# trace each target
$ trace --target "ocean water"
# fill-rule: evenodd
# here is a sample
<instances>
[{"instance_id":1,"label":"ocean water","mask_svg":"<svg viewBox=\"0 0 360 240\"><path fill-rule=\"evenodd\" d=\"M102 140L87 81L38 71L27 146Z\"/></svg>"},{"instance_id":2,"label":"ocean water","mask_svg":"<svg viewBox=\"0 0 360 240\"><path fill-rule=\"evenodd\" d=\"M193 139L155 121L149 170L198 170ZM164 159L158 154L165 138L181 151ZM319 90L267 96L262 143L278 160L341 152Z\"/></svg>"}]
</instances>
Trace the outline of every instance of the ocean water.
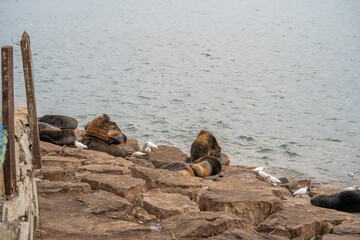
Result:
<instances>
[{"instance_id":1,"label":"ocean water","mask_svg":"<svg viewBox=\"0 0 360 240\"><path fill-rule=\"evenodd\" d=\"M26 104L20 47L16 45L25 29L31 38L38 115L53 114L69 115L78 119L80 128L95 117L105 113L109 114L129 138L137 138L141 146L149 139L156 143L176 146L188 154L192 143L201 129L210 130L216 137L224 153L228 154L232 164L256 166L264 166L277 177L285 176L295 179L310 177L318 181L335 181L344 186L360 183L360 1L277 1L199 0L195 1L129 0L88 1L52 0L2 0L0 11L0 45L14 45L15 102ZM349 170L356 172L353 178L346 176Z\"/></svg>"}]
</instances>

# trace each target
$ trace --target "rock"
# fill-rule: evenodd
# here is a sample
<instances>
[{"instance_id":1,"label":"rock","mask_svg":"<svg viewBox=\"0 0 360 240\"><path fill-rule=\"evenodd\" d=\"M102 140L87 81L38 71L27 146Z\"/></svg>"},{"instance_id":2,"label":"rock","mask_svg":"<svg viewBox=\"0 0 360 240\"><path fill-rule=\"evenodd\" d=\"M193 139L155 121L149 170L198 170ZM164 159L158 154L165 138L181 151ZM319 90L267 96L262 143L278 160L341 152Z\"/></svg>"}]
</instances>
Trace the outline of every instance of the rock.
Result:
<instances>
[{"instance_id":1,"label":"rock","mask_svg":"<svg viewBox=\"0 0 360 240\"><path fill-rule=\"evenodd\" d=\"M42 167L40 171L41 171L42 178L43 180L56 181L76 181L76 178L75 171L71 170L64 170L60 167Z\"/></svg>"},{"instance_id":2,"label":"rock","mask_svg":"<svg viewBox=\"0 0 360 240\"><path fill-rule=\"evenodd\" d=\"M112 193L105 191L100 190L98 191L87 194L76 196L74 197L78 201L83 202L86 204L86 208L84 211L94 214L102 214L106 212L124 211L132 208L132 204L127 200Z\"/></svg>"},{"instance_id":3,"label":"rock","mask_svg":"<svg viewBox=\"0 0 360 240\"><path fill-rule=\"evenodd\" d=\"M92 174L84 177L81 181L89 184L93 190L98 189L103 190L114 193L131 201L137 194L142 193L147 191L146 183L144 180L136 178L126 175L118 175L96 174Z\"/></svg>"},{"instance_id":4,"label":"rock","mask_svg":"<svg viewBox=\"0 0 360 240\"><path fill-rule=\"evenodd\" d=\"M324 240L359 240L359 236L357 235L344 235L330 234L326 234L324 235L323 235L321 239Z\"/></svg>"},{"instance_id":5,"label":"rock","mask_svg":"<svg viewBox=\"0 0 360 240\"><path fill-rule=\"evenodd\" d=\"M159 240L159 234L148 227L139 224L116 219L95 217L96 211L96 202L104 204L98 213L102 213L102 210L110 210L121 211L127 208L128 204L125 199L119 200L119 196L113 195L109 198L116 201L110 204L105 198L110 195L102 195L112 193L101 192L101 196L97 194L91 195L87 198L86 195L80 195L68 193L49 198L39 197L41 235L42 239L81 239L85 240L90 239L118 239L119 236L125 236L130 239L135 239L139 236L145 234L150 238L155 234ZM94 198L93 202L86 202L92 199L90 198Z\"/></svg>"},{"instance_id":6,"label":"rock","mask_svg":"<svg viewBox=\"0 0 360 240\"><path fill-rule=\"evenodd\" d=\"M359 237L360 237L360 218L358 218L354 219L345 221L338 225L333 228L333 233L339 235L355 235Z\"/></svg>"},{"instance_id":7,"label":"rock","mask_svg":"<svg viewBox=\"0 0 360 240\"><path fill-rule=\"evenodd\" d=\"M240 189L226 190L211 189L203 193L200 197L200 203L199 203L201 211L221 211L230 213L251 221L255 225L260 223L270 215L278 211L282 205L281 200L273 195L270 191L261 189Z\"/></svg>"},{"instance_id":8,"label":"rock","mask_svg":"<svg viewBox=\"0 0 360 240\"><path fill-rule=\"evenodd\" d=\"M167 219L162 222L162 226L164 227L164 231L168 231L172 233L176 239L180 238L184 238L188 239L191 238L198 239L202 236L211 236L220 234L228 229L239 228L247 230L252 230L252 226L249 222L231 214L222 212L211 212L201 211L199 212L190 212L183 214L179 214Z\"/></svg>"},{"instance_id":9,"label":"rock","mask_svg":"<svg viewBox=\"0 0 360 240\"><path fill-rule=\"evenodd\" d=\"M46 181L41 181L39 182L37 187L38 189L38 193L44 193L48 194L53 193L61 193L74 192L78 193L82 192L83 193L87 193L91 192L90 184L78 182L76 183L69 182L55 181L50 181L44 180Z\"/></svg>"},{"instance_id":10,"label":"rock","mask_svg":"<svg viewBox=\"0 0 360 240\"><path fill-rule=\"evenodd\" d=\"M85 159L80 159L72 157L51 156L43 156L42 159L42 165L45 167L59 167L65 170L75 170L79 167L82 166L85 161Z\"/></svg>"},{"instance_id":11,"label":"rock","mask_svg":"<svg viewBox=\"0 0 360 240\"><path fill-rule=\"evenodd\" d=\"M350 214L344 213L332 210L319 208L312 206L308 203L305 205L296 204L291 206L286 204L286 206L282 207L278 212L271 215L264 221L258 225L257 230L258 232L271 233L275 235L284 236L292 239L295 238L308 239L312 237L323 233L329 231L329 223L335 226L346 220L354 217Z\"/></svg>"},{"instance_id":12,"label":"rock","mask_svg":"<svg viewBox=\"0 0 360 240\"><path fill-rule=\"evenodd\" d=\"M135 139L127 139L127 141L124 145L125 149L127 150L128 154L130 154L137 151L140 151L140 147L137 140Z\"/></svg>"},{"instance_id":13,"label":"rock","mask_svg":"<svg viewBox=\"0 0 360 240\"><path fill-rule=\"evenodd\" d=\"M147 211L142 208L138 206L137 205L134 209L133 207L132 213L135 217L142 221L146 222L151 221L156 219L156 216L154 215L149 214Z\"/></svg>"},{"instance_id":14,"label":"rock","mask_svg":"<svg viewBox=\"0 0 360 240\"><path fill-rule=\"evenodd\" d=\"M164 165L168 164L172 162L186 162L188 156L179 149L175 147L165 146L166 145L162 145L158 146L158 149L154 149L154 150L148 154L148 158L156 168L159 168Z\"/></svg>"},{"instance_id":15,"label":"rock","mask_svg":"<svg viewBox=\"0 0 360 240\"><path fill-rule=\"evenodd\" d=\"M150 168L155 168L155 167L152 163L152 162L147 159L141 158L131 157L127 157L129 158L125 158L129 161L135 164L136 165L145 167Z\"/></svg>"},{"instance_id":16,"label":"rock","mask_svg":"<svg viewBox=\"0 0 360 240\"><path fill-rule=\"evenodd\" d=\"M190 200L189 197L183 195L171 193L164 193L156 189L149 192L137 195L134 200L134 204L139 206L146 210L148 213L152 214L161 219L165 219L177 214L182 214L188 212L194 212L199 211L199 206L195 203Z\"/></svg>"},{"instance_id":17,"label":"rock","mask_svg":"<svg viewBox=\"0 0 360 240\"><path fill-rule=\"evenodd\" d=\"M217 236L208 238L208 240L221 240L238 239L249 240L247 239L254 240L288 240L288 238L287 237L275 236L271 234L257 233L259 232L253 231L245 231L241 229L230 229Z\"/></svg>"},{"instance_id":18,"label":"rock","mask_svg":"<svg viewBox=\"0 0 360 240\"><path fill-rule=\"evenodd\" d=\"M93 173L100 173L118 175L122 175L129 174L131 173L129 168L111 164L104 164L100 165L85 165L79 168L78 169L79 172L87 171Z\"/></svg>"}]
</instances>

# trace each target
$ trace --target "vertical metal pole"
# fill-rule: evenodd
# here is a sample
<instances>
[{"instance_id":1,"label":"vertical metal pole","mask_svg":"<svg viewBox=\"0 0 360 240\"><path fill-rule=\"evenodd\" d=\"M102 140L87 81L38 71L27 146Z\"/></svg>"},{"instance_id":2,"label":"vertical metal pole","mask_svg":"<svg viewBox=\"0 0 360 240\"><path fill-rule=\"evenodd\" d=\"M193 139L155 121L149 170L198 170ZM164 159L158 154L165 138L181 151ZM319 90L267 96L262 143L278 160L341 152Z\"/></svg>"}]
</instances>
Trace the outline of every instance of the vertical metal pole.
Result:
<instances>
[{"instance_id":1,"label":"vertical metal pole","mask_svg":"<svg viewBox=\"0 0 360 240\"><path fill-rule=\"evenodd\" d=\"M21 48L23 64L23 68L25 83L27 101L27 105L29 116L29 123L31 134L32 145L33 165L35 169L41 168L41 157L40 148L39 131L38 126L36 105L35 92L33 75L32 60L30 43L30 39L29 35L25 31L22 36L21 44Z\"/></svg>"},{"instance_id":2,"label":"vertical metal pole","mask_svg":"<svg viewBox=\"0 0 360 240\"><path fill-rule=\"evenodd\" d=\"M3 125L6 130L8 134L8 141L4 164L5 190L6 195L14 194L17 190L16 181L16 172L15 149L15 143L14 120L14 98L13 75L13 46L3 46L1 52L1 56L2 62L1 66L2 70L2 111Z\"/></svg>"}]
</instances>

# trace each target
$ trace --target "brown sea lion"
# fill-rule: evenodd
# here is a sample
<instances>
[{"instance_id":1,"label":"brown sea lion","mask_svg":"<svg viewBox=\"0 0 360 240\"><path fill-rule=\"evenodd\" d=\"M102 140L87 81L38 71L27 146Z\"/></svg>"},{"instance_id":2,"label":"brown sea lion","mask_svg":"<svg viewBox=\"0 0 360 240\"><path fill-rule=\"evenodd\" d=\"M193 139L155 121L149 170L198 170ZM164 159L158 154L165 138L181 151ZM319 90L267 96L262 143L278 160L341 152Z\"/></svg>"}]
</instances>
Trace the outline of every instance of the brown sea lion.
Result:
<instances>
[{"instance_id":1,"label":"brown sea lion","mask_svg":"<svg viewBox=\"0 0 360 240\"><path fill-rule=\"evenodd\" d=\"M220 157L221 155L221 148L218 143L214 135L210 132L206 130L201 130L192 144L190 152L191 156L188 158L188 162L193 162L200 158L204 156L209 156Z\"/></svg>"},{"instance_id":2,"label":"brown sea lion","mask_svg":"<svg viewBox=\"0 0 360 240\"><path fill-rule=\"evenodd\" d=\"M193 171L191 167L187 164L183 162L173 162L161 168L165 169L179 173L185 176L191 176L191 177L195 176Z\"/></svg>"},{"instance_id":3,"label":"brown sea lion","mask_svg":"<svg viewBox=\"0 0 360 240\"><path fill-rule=\"evenodd\" d=\"M116 132L116 127L118 128L115 122L114 126L114 122L110 121L110 117L106 114L93 119L86 129L83 139L83 143L88 146L88 149L105 152L111 155L118 157L123 157L127 156L127 150L119 143L122 143L122 139L126 141L126 136L122 137Z\"/></svg>"},{"instance_id":4,"label":"brown sea lion","mask_svg":"<svg viewBox=\"0 0 360 240\"><path fill-rule=\"evenodd\" d=\"M39 118L38 121L39 122L43 122L59 128L62 129L76 129L78 125L78 121L74 118L68 116L58 115L44 115L44 116Z\"/></svg>"},{"instance_id":5,"label":"brown sea lion","mask_svg":"<svg viewBox=\"0 0 360 240\"><path fill-rule=\"evenodd\" d=\"M203 178L206 177L219 174L220 173L222 169L222 165L218 158L210 156L205 156L197 160L192 164L190 164L190 166L192 169L195 175Z\"/></svg>"},{"instance_id":6,"label":"brown sea lion","mask_svg":"<svg viewBox=\"0 0 360 240\"><path fill-rule=\"evenodd\" d=\"M335 209L339 211L341 211L353 213L360 213L360 190L355 190L357 191L345 191L333 194L327 195L323 194L319 194L315 196L310 200L312 205L325 208Z\"/></svg>"},{"instance_id":7,"label":"brown sea lion","mask_svg":"<svg viewBox=\"0 0 360 240\"><path fill-rule=\"evenodd\" d=\"M222 165L225 166L229 166L230 164L230 160L226 154L221 152L219 157L218 158Z\"/></svg>"},{"instance_id":8,"label":"brown sea lion","mask_svg":"<svg viewBox=\"0 0 360 240\"><path fill-rule=\"evenodd\" d=\"M115 122L111 121L110 120L108 135L110 144L125 144L127 141L127 136L124 134L123 134L121 130ZM84 125L85 131L86 131L89 126L91 122L89 122Z\"/></svg>"}]
</instances>

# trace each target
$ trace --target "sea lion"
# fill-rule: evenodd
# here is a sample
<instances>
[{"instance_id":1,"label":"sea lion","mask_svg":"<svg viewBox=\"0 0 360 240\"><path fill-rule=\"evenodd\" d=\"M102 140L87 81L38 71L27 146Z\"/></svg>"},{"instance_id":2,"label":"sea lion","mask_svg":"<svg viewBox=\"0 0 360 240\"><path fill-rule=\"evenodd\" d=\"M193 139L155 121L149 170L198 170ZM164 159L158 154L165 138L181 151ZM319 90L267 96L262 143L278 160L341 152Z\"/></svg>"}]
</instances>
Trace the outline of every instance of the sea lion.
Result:
<instances>
[{"instance_id":1,"label":"sea lion","mask_svg":"<svg viewBox=\"0 0 360 240\"><path fill-rule=\"evenodd\" d=\"M108 133L109 141L110 144L125 144L127 141L127 136L124 134L123 134L121 130L115 122L111 121L110 121L109 125L109 129ZM85 132L89 126L91 122L89 122L84 125Z\"/></svg>"},{"instance_id":2,"label":"sea lion","mask_svg":"<svg viewBox=\"0 0 360 240\"><path fill-rule=\"evenodd\" d=\"M44 129L40 130L39 131L40 140L53 143L59 145L70 145L74 144L75 140L77 139L74 130L70 129L56 130L50 129L42 130Z\"/></svg>"},{"instance_id":3,"label":"sea lion","mask_svg":"<svg viewBox=\"0 0 360 240\"><path fill-rule=\"evenodd\" d=\"M225 166L229 166L230 164L230 160L226 154L221 152L219 157L218 158L222 165Z\"/></svg>"},{"instance_id":4,"label":"sea lion","mask_svg":"<svg viewBox=\"0 0 360 240\"><path fill-rule=\"evenodd\" d=\"M74 118L68 116L58 115L46 115L44 116L39 118L38 121L39 122L43 122L59 128L62 129L76 129L78 125L78 121Z\"/></svg>"},{"instance_id":5,"label":"sea lion","mask_svg":"<svg viewBox=\"0 0 360 240\"><path fill-rule=\"evenodd\" d=\"M310 200L312 205L325 208L335 209L339 211L341 211L353 213L360 213L360 190L355 190L357 191L343 191L338 193L327 195L323 194L319 194L315 196Z\"/></svg>"},{"instance_id":6,"label":"sea lion","mask_svg":"<svg viewBox=\"0 0 360 240\"><path fill-rule=\"evenodd\" d=\"M161 168L164 169L165 169L179 173L185 176L191 176L191 177L195 176L193 171L191 167L187 164L183 162L173 162Z\"/></svg>"},{"instance_id":7,"label":"sea lion","mask_svg":"<svg viewBox=\"0 0 360 240\"><path fill-rule=\"evenodd\" d=\"M45 130L49 130L60 131L61 129L57 127L51 125L44 122L38 122L38 125L39 131Z\"/></svg>"},{"instance_id":8,"label":"sea lion","mask_svg":"<svg viewBox=\"0 0 360 240\"><path fill-rule=\"evenodd\" d=\"M191 156L188 158L187 162L193 162L200 158L204 156L209 156L220 157L221 155L221 148L213 134L206 130L201 130L192 144L190 152Z\"/></svg>"},{"instance_id":9,"label":"sea lion","mask_svg":"<svg viewBox=\"0 0 360 240\"><path fill-rule=\"evenodd\" d=\"M105 152L111 155L118 157L123 157L127 156L127 150L120 143L124 142L127 139L125 135L121 136L117 131L118 126L114 122L110 121L110 117L106 114L98 117L92 120L86 129L83 139L83 143L88 146L88 149Z\"/></svg>"},{"instance_id":10,"label":"sea lion","mask_svg":"<svg viewBox=\"0 0 360 240\"><path fill-rule=\"evenodd\" d=\"M209 156L205 156L197 160L192 164L190 164L190 166L192 169L195 175L203 178L206 177L219 174L220 173L222 169L222 165L219 159L215 157Z\"/></svg>"}]
</instances>

